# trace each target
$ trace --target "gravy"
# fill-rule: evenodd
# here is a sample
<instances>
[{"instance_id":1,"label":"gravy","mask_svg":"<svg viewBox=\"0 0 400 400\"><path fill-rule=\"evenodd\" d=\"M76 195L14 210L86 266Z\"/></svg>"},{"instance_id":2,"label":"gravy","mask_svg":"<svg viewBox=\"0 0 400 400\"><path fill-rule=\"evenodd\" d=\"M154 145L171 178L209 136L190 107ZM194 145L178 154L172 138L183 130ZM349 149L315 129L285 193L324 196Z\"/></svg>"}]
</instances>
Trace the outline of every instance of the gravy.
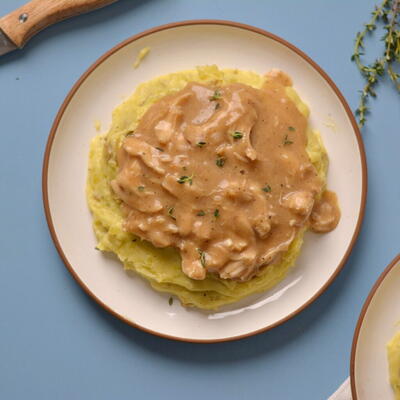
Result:
<instances>
[{"instance_id":1,"label":"gravy","mask_svg":"<svg viewBox=\"0 0 400 400\"><path fill-rule=\"evenodd\" d=\"M286 251L300 229L311 220L312 229L319 232L327 232L336 226L340 216L335 196L325 192L320 201L316 201L324 186L306 152L307 119L286 95L285 87L291 85L290 78L281 72L274 71L268 75L264 86L259 90L237 82L218 88L190 82L183 90L167 96L151 106L142 118L135 131L126 137L117 155L119 172L111 184L115 193L122 201L121 205L125 216L125 229L158 247L174 246L180 250L183 272L191 278L201 280L209 273L214 273L223 279L248 280L256 274L262 266L269 264Z\"/></svg>"}]
</instances>

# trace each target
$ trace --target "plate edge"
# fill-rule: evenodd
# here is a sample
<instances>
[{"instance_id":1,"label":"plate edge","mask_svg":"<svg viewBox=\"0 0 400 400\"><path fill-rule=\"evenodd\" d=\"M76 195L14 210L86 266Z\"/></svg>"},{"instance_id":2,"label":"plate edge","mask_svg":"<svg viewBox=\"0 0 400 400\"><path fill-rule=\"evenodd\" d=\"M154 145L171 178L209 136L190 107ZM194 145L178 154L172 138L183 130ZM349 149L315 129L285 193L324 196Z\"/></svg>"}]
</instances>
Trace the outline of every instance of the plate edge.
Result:
<instances>
[{"instance_id":1,"label":"plate edge","mask_svg":"<svg viewBox=\"0 0 400 400\"><path fill-rule=\"evenodd\" d=\"M116 45L101 56L84 72L68 93L61 106L52 125L45 149L42 172L42 193L44 210L50 234L58 253L68 270L87 295L111 314L126 323L141 330L163 338L186 342L201 343L212 343L239 340L270 330L293 318L310 305L321 295L325 292L342 270L354 246L360 231L365 212L367 189L367 168L365 151L361 134L353 114L344 97L336 85L323 69L305 53L292 44L278 36L260 28L228 20L200 19L196 20L188 20L161 25L132 36ZM52 220L48 198L48 169L51 149L58 126L71 100L82 84L95 69L109 57L117 51L132 42L148 35L165 30L190 25L220 25L232 27L254 32L276 41L292 50L310 64L324 79L332 89L340 101L350 121L356 136L361 161L362 177L362 186L360 208L356 226L347 250L333 273L325 284L307 301L287 316L265 327L240 335L216 339L199 339L174 336L151 330L133 322L113 310L94 295L76 273L66 257L58 240Z\"/></svg>"},{"instance_id":2,"label":"plate edge","mask_svg":"<svg viewBox=\"0 0 400 400\"><path fill-rule=\"evenodd\" d=\"M355 369L355 360L358 342L360 331L364 321L365 316L369 308L371 302L382 283L391 270L400 262L400 252L388 265L380 275L377 280L372 287L364 303L359 316L354 332L351 350L350 365L350 375L351 389L353 400L358 400L356 388Z\"/></svg>"}]
</instances>

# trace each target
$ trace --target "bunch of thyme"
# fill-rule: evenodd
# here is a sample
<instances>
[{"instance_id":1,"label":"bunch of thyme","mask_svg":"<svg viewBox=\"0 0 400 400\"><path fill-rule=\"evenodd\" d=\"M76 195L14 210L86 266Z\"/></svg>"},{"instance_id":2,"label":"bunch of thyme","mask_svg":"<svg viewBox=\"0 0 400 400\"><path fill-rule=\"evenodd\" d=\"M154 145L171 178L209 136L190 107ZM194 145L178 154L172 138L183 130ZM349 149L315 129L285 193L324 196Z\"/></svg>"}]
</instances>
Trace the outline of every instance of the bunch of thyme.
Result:
<instances>
[{"instance_id":1,"label":"bunch of thyme","mask_svg":"<svg viewBox=\"0 0 400 400\"><path fill-rule=\"evenodd\" d=\"M372 13L372 18L368 23L364 25L364 31L358 32L355 40L354 51L351 59L355 62L366 82L361 92L359 105L356 111L360 126L364 126L369 109L367 105L369 97L376 97L375 87L379 79L387 73L397 90L400 92L400 74L395 71L394 67L400 65L400 0L383 0L379 6L375 6L375 10ZM378 57L371 65L363 64L360 57L364 55L364 38L369 34L376 30L378 21L384 24L383 28L385 32L382 38L385 48L382 56Z\"/></svg>"}]
</instances>

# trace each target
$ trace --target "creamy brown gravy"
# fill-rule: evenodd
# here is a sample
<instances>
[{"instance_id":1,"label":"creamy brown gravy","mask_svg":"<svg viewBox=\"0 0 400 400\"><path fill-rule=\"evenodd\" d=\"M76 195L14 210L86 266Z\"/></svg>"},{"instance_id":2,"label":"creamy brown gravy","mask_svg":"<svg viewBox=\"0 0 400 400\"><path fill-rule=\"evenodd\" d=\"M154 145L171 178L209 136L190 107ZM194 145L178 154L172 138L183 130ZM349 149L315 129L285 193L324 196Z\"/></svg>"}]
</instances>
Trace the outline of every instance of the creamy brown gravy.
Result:
<instances>
[{"instance_id":1,"label":"creamy brown gravy","mask_svg":"<svg viewBox=\"0 0 400 400\"><path fill-rule=\"evenodd\" d=\"M335 227L340 216L334 194L327 191L314 208L315 200L324 187L306 152L306 138L307 120L287 96L284 88L292 83L284 73L274 73L269 75L262 89L258 90L242 84L235 83L219 88L190 83L183 90L165 97L150 107L141 120L134 133L126 137L118 153L119 173L111 184L114 191L121 200L125 217L125 229L160 247L172 246L180 249L183 273L194 279L204 279L207 272L217 274L224 279L247 280L286 251L300 229L311 220L314 231L325 232Z\"/></svg>"},{"instance_id":2,"label":"creamy brown gravy","mask_svg":"<svg viewBox=\"0 0 400 400\"><path fill-rule=\"evenodd\" d=\"M315 202L312 212L310 216L310 225L311 229L315 232L321 233L325 233L335 229L340 219L341 214L336 193L327 190L323 192L323 193L320 199Z\"/></svg>"}]
</instances>

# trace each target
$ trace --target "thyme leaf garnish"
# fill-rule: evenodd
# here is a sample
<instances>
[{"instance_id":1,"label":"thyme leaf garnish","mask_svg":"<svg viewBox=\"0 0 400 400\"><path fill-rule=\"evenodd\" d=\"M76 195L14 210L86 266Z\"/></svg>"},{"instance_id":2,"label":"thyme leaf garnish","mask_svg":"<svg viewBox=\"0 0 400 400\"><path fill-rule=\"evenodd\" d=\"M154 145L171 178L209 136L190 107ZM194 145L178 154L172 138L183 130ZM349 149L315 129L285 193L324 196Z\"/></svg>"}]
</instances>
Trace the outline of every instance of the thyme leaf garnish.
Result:
<instances>
[{"instance_id":1,"label":"thyme leaf garnish","mask_svg":"<svg viewBox=\"0 0 400 400\"><path fill-rule=\"evenodd\" d=\"M174 207L170 207L168 210L168 216L169 216L174 220L176 220L176 217L172 214L174 214Z\"/></svg>"},{"instance_id":2,"label":"thyme leaf garnish","mask_svg":"<svg viewBox=\"0 0 400 400\"><path fill-rule=\"evenodd\" d=\"M206 260L205 258L206 254L205 252L198 248L197 250L200 256L200 261L202 266L205 267L206 265Z\"/></svg>"},{"instance_id":3,"label":"thyme leaf garnish","mask_svg":"<svg viewBox=\"0 0 400 400\"><path fill-rule=\"evenodd\" d=\"M232 133L232 137L236 140L243 138L243 133L239 131L236 131Z\"/></svg>"},{"instance_id":4,"label":"thyme leaf garnish","mask_svg":"<svg viewBox=\"0 0 400 400\"><path fill-rule=\"evenodd\" d=\"M271 186L267 184L268 185L266 185L261 189L265 192L268 193L272 191L272 190Z\"/></svg>"},{"instance_id":5,"label":"thyme leaf garnish","mask_svg":"<svg viewBox=\"0 0 400 400\"><path fill-rule=\"evenodd\" d=\"M364 25L364 29L357 33L351 60L355 62L365 82L363 89L360 92L360 97L358 106L355 112L359 122L360 127L365 125L367 117L370 111L368 104L370 97L374 98L377 96L375 88L386 72L400 94L400 73L395 72L394 67L400 65L400 0L383 0L379 6L375 6L372 16L369 22ZM381 39L384 43L384 52L370 64L364 64L360 57L364 55L365 45L364 40L367 35L372 35L377 28L378 22L382 22L385 33Z\"/></svg>"},{"instance_id":6,"label":"thyme leaf garnish","mask_svg":"<svg viewBox=\"0 0 400 400\"><path fill-rule=\"evenodd\" d=\"M183 183L188 182L191 186L193 182L193 175L189 176L183 175L185 176L181 176L178 180L177 178L177 182L180 184L185 184Z\"/></svg>"},{"instance_id":7,"label":"thyme leaf garnish","mask_svg":"<svg viewBox=\"0 0 400 400\"><path fill-rule=\"evenodd\" d=\"M226 159L222 157L218 157L216 160L216 165L221 168L223 167L226 161Z\"/></svg>"},{"instance_id":8,"label":"thyme leaf garnish","mask_svg":"<svg viewBox=\"0 0 400 400\"><path fill-rule=\"evenodd\" d=\"M222 95L220 91L218 89L216 90L215 90L213 95L208 99L211 101L215 101L221 99Z\"/></svg>"},{"instance_id":9,"label":"thyme leaf garnish","mask_svg":"<svg viewBox=\"0 0 400 400\"><path fill-rule=\"evenodd\" d=\"M289 140L288 135L285 135L283 143L284 145L288 145L293 144L293 141L291 140Z\"/></svg>"}]
</instances>

